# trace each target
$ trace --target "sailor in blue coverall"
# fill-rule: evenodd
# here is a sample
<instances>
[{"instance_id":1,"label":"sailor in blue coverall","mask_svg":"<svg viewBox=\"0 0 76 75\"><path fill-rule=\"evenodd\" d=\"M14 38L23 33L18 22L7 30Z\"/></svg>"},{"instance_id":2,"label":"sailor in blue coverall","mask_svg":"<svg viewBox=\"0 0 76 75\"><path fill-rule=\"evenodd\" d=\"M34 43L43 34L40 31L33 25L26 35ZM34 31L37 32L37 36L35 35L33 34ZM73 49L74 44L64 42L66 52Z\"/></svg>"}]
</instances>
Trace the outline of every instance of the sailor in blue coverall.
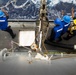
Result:
<instances>
[{"instance_id":1,"label":"sailor in blue coverall","mask_svg":"<svg viewBox=\"0 0 76 75\"><path fill-rule=\"evenodd\" d=\"M63 39L68 40L74 36L76 36L76 17L74 13L74 8L72 6L71 13L71 17L73 21L73 25L72 23L68 29L68 32L65 38Z\"/></svg>"},{"instance_id":2,"label":"sailor in blue coverall","mask_svg":"<svg viewBox=\"0 0 76 75\"><path fill-rule=\"evenodd\" d=\"M67 15L63 16L63 21L62 22L63 28L62 35L66 33L67 32L68 34L68 28L70 27L71 21L71 17ZM62 37L65 39L66 39L66 37ZM69 38L68 36L67 38Z\"/></svg>"},{"instance_id":3,"label":"sailor in blue coverall","mask_svg":"<svg viewBox=\"0 0 76 75\"><path fill-rule=\"evenodd\" d=\"M70 25L71 19L71 17L67 15L65 15L64 17L63 15L62 26L63 24L63 29L62 34L66 33L67 32Z\"/></svg>"},{"instance_id":4,"label":"sailor in blue coverall","mask_svg":"<svg viewBox=\"0 0 76 75\"><path fill-rule=\"evenodd\" d=\"M0 29L9 33L13 39L15 38L16 34L14 34L10 26L8 26L8 21L7 20L9 17L7 13L3 8L1 11L0 9Z\"/></svg>"},{"instance_id":5,"label":"sailor in blue coverall","mask_svg":"<svg viewBox=\"0 0 76 75\"><path fill-rule=\"evenodd\" d=\"M49 41L54 42L52 41L57 42L61 41L61 35L63 30L63 26L60 19L58 17L54 22L54 23L56 26L52 29L51 34L49 40Z\"/></svg>"}]
</instances>

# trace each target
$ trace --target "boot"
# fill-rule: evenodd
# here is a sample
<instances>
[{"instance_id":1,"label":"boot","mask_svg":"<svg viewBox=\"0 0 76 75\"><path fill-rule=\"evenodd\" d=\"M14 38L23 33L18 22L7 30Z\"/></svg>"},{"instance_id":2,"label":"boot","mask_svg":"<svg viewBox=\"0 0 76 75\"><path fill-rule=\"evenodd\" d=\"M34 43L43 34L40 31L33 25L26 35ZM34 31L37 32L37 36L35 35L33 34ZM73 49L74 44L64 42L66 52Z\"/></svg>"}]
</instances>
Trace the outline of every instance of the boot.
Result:
<instances>
[{"instance_id":1,"label":"boot","mask_svg":"<svg viewBox=\"0 0 76 75\"><path fill-rule=\"evenodd\" d=\"M13 40L16 36L17 35L13 33L13 31L10 26L9 27L8 26L6 30L3 30L7 32L11 35L11 36Z\"/></svg>"},{"instance_id":2,"label":"boot","mask_svg":"<svg viewBox=\"0 0 76 75\"><path fill-rule=\"evenodd\" d=\"M16 35L15 33L12 37L13 40L16 36Z\"/></svg>"}]
</instances>

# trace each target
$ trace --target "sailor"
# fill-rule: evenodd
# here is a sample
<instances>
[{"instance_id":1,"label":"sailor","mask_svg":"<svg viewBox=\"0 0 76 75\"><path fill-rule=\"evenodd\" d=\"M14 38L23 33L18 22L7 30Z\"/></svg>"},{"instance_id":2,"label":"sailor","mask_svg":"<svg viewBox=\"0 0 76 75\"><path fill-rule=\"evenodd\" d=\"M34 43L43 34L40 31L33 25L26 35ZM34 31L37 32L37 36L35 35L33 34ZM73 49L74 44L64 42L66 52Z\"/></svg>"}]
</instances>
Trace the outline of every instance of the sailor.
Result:
<instances>
[{"instance_id":1,"label":"sailor","mask_svg":"<svg viewBox=\"0 0 76 75\"><path fill-rule=\"evenodd\" d=\"M62 22L63 28L62 35L66 33L67 32L71 22L71 17L67 15L63 16Z\"/></svg>"},{"instance_id":2,"label":"sailor","mask_svg":"<svg viewBox=\"0 0 76 75\"><path fill-rule=\"evenodd\" d=\"M0 29L9 33L13 39L15 38L16 34L14 34L10 26L8 26L8 21L7 20L9 17L7 12L3 9L1 10L0 11Z\"/></svg>"},{"instance_id":3,"label":"sailor","mask_svg":"<svg viewBox=\"0 0 76 75\"><path fill-rule=\"evenodd\" d=\"M60 19L58 18L54 20L54 24L57 25L52 29L49 41L53 41L51 42L55 41L53 42L58 42L62 40L61 37L62 32L63 30L63 26Z\"/></svg>"}]
</instances>

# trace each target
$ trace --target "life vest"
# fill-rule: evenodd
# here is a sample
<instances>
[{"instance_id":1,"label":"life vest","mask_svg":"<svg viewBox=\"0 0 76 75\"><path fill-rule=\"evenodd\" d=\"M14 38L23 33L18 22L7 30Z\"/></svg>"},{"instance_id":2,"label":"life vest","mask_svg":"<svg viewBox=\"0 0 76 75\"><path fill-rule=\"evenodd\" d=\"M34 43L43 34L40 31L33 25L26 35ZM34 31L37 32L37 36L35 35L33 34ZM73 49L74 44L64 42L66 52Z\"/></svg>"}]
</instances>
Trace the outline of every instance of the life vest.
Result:
<instances>
[{"instance_id":1,"label":"life vest","mask_svg":"<svg viewBox=\"0 0 76 75\"><path fill-rule=\"evenodd\" d=\"M53 28L54 33L53 37L54 35L53 39L54 37L54 40L60 37L63 30L63 26L61 25L59 26L57 26Z\"/></svg>"},{"instance_id":2,"label":"life vest","mask_svg":"<svg viewBox=\"0 0 76 75\"><path fill-rule=\"evenodd\" d=\"M76 25L73 25L69 30L71 34L74 34L73 31L76 31Z\"/></svg>"},{"instance_id":3,"label":"life vest","mask_svg":"<svg viewBox=\"0 0 76 75\"><path fill-rule=\"evenodd\" d=\"M0 29L2 30L6 30L6 29L8 25L7 18L5 17L0 17Z\"/></svg>"},{"instance_id":4,"label":"life vest","mask_svg":"<svg viewBox=\"0 0 76 75\"><path fill-rule=\"evenodd\" d=\"M63 29L62 34L66 33L67 32L70 25L70 23L66 23L62 21Z\"/></svg>"}]
</instances>

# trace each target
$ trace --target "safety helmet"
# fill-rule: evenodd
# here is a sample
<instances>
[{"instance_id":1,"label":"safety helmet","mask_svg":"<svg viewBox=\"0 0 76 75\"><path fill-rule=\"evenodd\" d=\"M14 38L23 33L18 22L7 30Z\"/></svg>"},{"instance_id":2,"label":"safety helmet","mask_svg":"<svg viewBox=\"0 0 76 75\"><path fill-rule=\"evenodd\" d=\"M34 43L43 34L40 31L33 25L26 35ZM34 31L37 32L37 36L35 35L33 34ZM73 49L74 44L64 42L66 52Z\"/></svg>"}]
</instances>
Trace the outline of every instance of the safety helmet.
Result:
<instances>
[{"instance_id":1,"label":"safety helmet","mask_svg":"<svg viewBox=\"0 0 76 75\"><path fill-rule=\"evenodd\" d=\"M4 13L1 9L0 11L0 17L3 17L4 15Z\"/></svg>"},{"instance_id":2,"label":"safety helmet","mask_svg":"<svg viewBox=\"0 0 76 75\"><path fill-rule=\"evenodd\" d=\"M61 25L61 20L58 18L54 20L54 24L59 25Z\"/></svg>"},{"instance_id":3,"label":"safety helmet","mask_svg":"<svg viewBox=\"0 0 76 75\"><path fill-rule=\"evenodd\" d=\"M74 19L73 22L76 26L76 19Z\"/></svg>"},{"instance_id":4,"label":"safety helmet","mask_svg":"<svg viewBox=\"0 0 76 75\"><path fill-rule=\"evenodd\" d=\"M70 23L71 19L71 17L67 15L63 16L63 21L67 23Z\"/></svg>"}]
</instances>

